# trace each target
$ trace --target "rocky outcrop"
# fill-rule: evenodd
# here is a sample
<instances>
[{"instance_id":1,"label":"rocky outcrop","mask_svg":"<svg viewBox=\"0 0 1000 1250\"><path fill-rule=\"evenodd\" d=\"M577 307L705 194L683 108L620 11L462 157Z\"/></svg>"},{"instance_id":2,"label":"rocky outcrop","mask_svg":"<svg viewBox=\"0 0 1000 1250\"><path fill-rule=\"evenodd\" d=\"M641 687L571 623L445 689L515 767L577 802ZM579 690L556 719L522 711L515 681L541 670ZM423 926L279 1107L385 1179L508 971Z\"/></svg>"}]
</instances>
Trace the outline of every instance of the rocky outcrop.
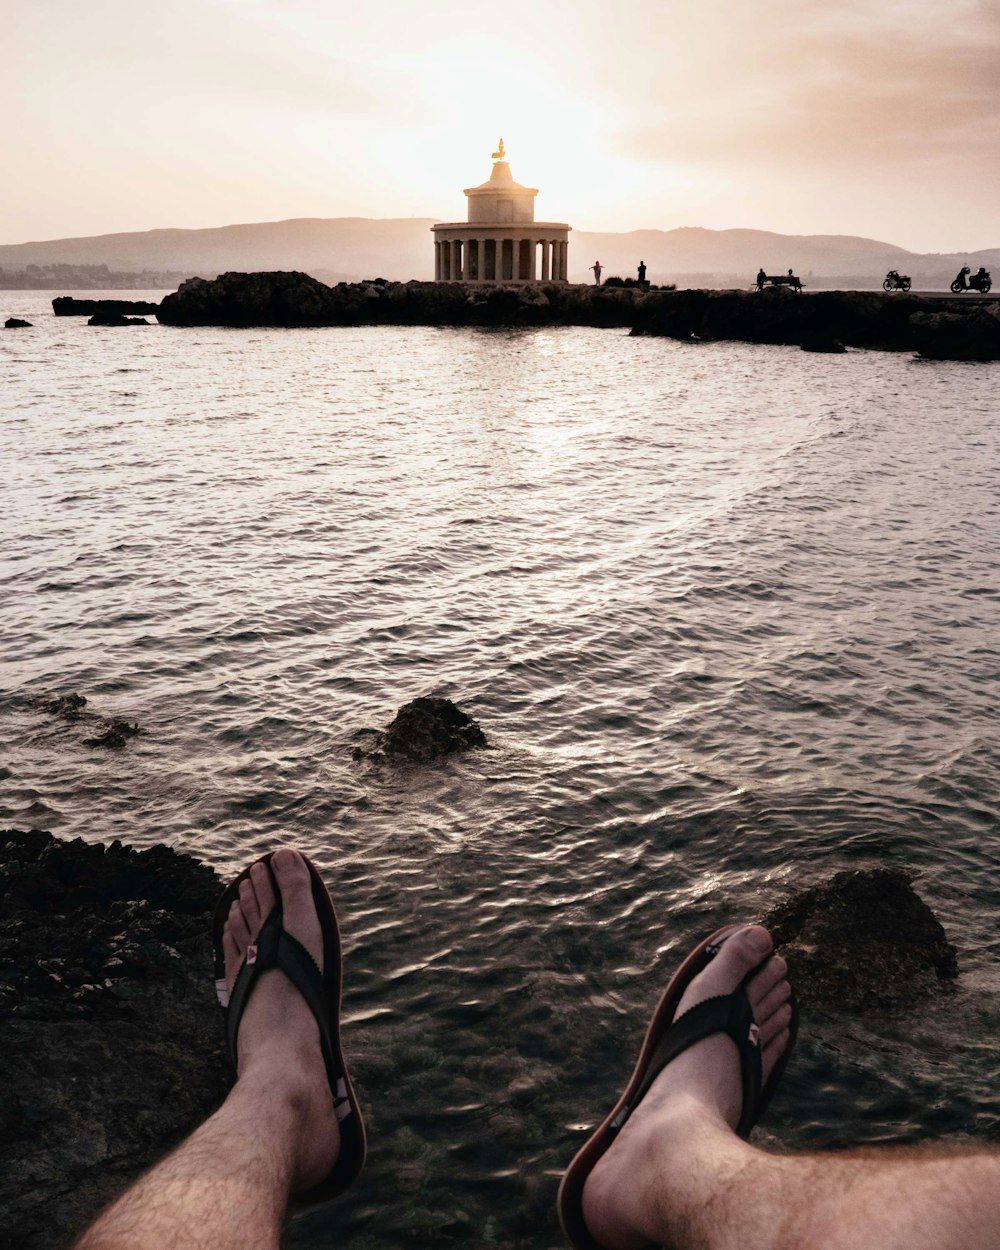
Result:
<instances>
[{"instance_id":1,"label":"rocky outcrop","mask_svg":"<svg viewBox=\"0 0 1000 1250\"><path fill-rule=\"evenodd\" d=\"M477 722L448 699L437 697L419 697L403 706L385 731L363 730L357 735L371 738L371 749L354 748L354 758L393 759L427 764L442 757L486 746L487 740Z\"/></svg>"},{"instance_id":2,"label":"rocky outcrop","mask_svg":"<svg viewBox=\"0 0 1000 1250\"><path fill-rule=\"evenodd\" d=\"M156 302L144 301L80 299L69 296L61 296L53 299L52 303L54 316L90 316L100 313L123 316L155 313L159 306Z\"/></svg>"},{"instance_id":3,"label":"rocky outcrop","mask_svg":"<svg viewBox=\"0 0 1000 1250\"><path fill-rule=\"evenodd\" d=\"M627 327L633 323L635 304L650 296L641 290L595 288L547 283L471 287L461 283L387 282L381 279L328 286L300 272L246 273L231 272L210 281L198 278L187 280L174 294L165 296L157 312L158 321L172 325L278 326L411 325L515 325L572 324Z\"/></svg>"},{"instance_id":4,"label":"rocky outcrop","mask_svg":"<svg viewBox=\"0 0 1000 1250\"><path fill-rule=\"evenodd\" d=\"M991 361L1000 360L1000 305L979 303L962 312L916 312L911 319L918 353L923 358L936 360Z\"/></svg>"},{"instance_id":5,"label":"rocky outcrop","mask_svg":"<svg viewBox=\"0 0 1000 1250\"><path fill-rule=\"evenodd\" d=\"M32 328L32 324L26 320L14 317L11 317L6 320L3 327L7 329L16 328Z\"/></svg>"},{"instance_id":6,"label":"rocky outcrop","mask_svg":"<svg viewBox=\"0 0 1000 1250\"><path fill-rule=\"evenodd\" d=\"M838 872L828 881L803 891L773 909L763 920L789 965L789 976L800 1002L839 1011L859 1011L910 1004L935 992L958 975L957 952L929 907L916 893L906 872L880 868Z\"/></svg>"},{"instance_id":7,"label":"rocky outcrop","mask_svg":"<svg viewBox=\"0 0 1000 1250\"><path fill-rule=\"evenodd\" d=\"M871 292L819 292L803 297L783 288L767 288L761 292L693 290L656 294L639 308L632 334L665 336L683 340L731 340L804 346L807 350L840 351L844 346L895 351L922 351L943 340L943 332L953 333L952 318L965 325L977 324L977 338L1000 343L1000 324L996 324L996 302L963 305L947 298L889 295Z\"/></svg>"},{"instance_id":8,"label":"rocky outcrop","mask_svg":"<svg viewBox=\"0 0 1000 1250\"><path fill-rule=\"evenodd\" d=\"M148 321L140 317L128 317L120 314L108 312L98 312L89 318L87 325L110 327L124 326L149 325Z\"/></svg>"},{"instance_id":9,"label":"rocky outcrop","mask_svg":"<svg viewBox=\"0 0 1000 1250\"><path fill-rule=\"evenodd\" d=\"M209 920L222 885L209 868L162 845L140 853L122 846L60 841L41 831L0 831L0 1051L3 1055L4 1096L0 1103L0 1229L10 1250L62 1250L96 1211L215 1108L228 1086L220 1017L214 994Z\"/></svg>"}]
</instances>

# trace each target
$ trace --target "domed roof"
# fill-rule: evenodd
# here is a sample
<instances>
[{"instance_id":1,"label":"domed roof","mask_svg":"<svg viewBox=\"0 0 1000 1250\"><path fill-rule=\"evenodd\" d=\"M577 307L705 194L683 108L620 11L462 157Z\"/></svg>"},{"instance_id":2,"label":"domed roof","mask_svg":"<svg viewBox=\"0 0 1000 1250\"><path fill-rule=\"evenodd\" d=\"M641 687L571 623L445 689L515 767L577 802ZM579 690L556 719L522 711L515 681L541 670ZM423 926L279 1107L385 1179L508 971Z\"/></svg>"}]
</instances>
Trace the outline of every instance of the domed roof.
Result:
<instances>
[{"instance_id":1,"label":"domed roof","mask_svg":"<svg viewBox=\"0 0 1000 1250\"><path fill-rule=\"evenodd\" d=\"M475 187L465 189L465 194L469 195L477 192L488 193L505 193L518 192L534 195L538 193L537 188L530 188L516 182L511 175L509 164L506 160L498 160L494 163L490 178L485 182Z\"/></svg>"}]
</instances>

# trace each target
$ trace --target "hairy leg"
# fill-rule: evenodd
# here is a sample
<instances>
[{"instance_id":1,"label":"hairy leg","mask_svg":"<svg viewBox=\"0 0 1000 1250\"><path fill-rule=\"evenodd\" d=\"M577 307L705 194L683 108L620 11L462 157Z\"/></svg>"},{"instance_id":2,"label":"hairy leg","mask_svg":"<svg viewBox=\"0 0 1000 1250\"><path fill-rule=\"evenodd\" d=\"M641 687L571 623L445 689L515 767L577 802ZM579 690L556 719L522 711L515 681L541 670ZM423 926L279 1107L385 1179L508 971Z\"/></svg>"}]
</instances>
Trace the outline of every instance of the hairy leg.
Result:
<instances>
[{"instance_id":1,"label":"hairy leg","mask_svg":"<svg viewBox=\"0 0 1000 1250\"><path fill-rule=\"evenodd\" d=\"M742 1141L733 1131L740 1107L740 1081L736 1048L726 1036L704 1039L667 1066L588 1179L584 1192L584 1213L592 1236L609 1250L635 1250L655 1244L679 1250L925 1250L995 1250L1000 1244L1000 1149L880 1148L822 1154L775 1155ZM746 987L760 1030L765 1078L787 1041L789 992L784 961L772 956ZM770 939L761 929L749 928L729 938L712 964L692 982L680 1004L681 1011L714 994L730 992L769 950Z\"/></svg>"},{"instance_id":2,"label":"hairy leg","mask_svg":"<svg viewBox=\"0 0 1000 1250\"><path fill-rule=\"evenodd\" d=\"M150 1170L99 1216L76 1244L75 1250L269 1250L276 1247L289 1193L315 1185L333 1166L339 1147L339 1135L315 1022L304 1002L280 971L263 974L242 1018L239 1039L238 1080L221 1108L172 1153ZM285 928L302 942L318 962L322 960L322 937L305 862L295 851L278 851L270 860L282 897ZM231 986L246 950L276 901L266 867L256 865L231 910L224 937L227 979Z\"/></svg>"}]
</instances>

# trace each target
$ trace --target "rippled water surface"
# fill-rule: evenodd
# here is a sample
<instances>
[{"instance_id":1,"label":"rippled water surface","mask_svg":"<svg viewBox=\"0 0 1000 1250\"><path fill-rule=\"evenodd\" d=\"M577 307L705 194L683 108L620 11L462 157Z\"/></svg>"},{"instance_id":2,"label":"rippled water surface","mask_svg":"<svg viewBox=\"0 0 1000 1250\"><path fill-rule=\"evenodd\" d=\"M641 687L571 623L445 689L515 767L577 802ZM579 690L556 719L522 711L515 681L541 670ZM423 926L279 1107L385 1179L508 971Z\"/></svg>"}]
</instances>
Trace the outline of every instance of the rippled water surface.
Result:
<instances>
[{"instance_id":1,"label":"rippled water surface","mask_svg":"<svg viewBox=\"0 0 1000 1250\"><path fill-rule=\"evenodd\" d=\"M997 810L998 526L997 418L1000 366L920 363L903 354L812 355L790 348L631 339L619 331L384 328L278 331L99 329L45 315L51 293L3 294L4 315L29 315L35 329L0 333L0 472L3 494L0 816L6 823L145 845L164 839L230 873L275 843L294 840L318 862L340 908L347 944L348 1045L370 1123L371 1167L347 1201L298 1220L291 1241L317 1247L336 1234L358 1250L454 1241L537 1248L560 1244L552 1206L558 1173L624 1083L652 1003L681 954L705 930L760 913L798 884L869 862L909 867L961 953L960 986L932 1011L859 1021L812 1016L765 1131L791 1148L996 1132L998 1062ZM376 766L352 760L352 734L388 722L402 702L427 692L450 696L480 721L492 747L436 768ZM84 730L30 706L38 692L84 692L96 713L139 720L146 732L118 754L83 747Z\"/></svg>"}]
</instances>

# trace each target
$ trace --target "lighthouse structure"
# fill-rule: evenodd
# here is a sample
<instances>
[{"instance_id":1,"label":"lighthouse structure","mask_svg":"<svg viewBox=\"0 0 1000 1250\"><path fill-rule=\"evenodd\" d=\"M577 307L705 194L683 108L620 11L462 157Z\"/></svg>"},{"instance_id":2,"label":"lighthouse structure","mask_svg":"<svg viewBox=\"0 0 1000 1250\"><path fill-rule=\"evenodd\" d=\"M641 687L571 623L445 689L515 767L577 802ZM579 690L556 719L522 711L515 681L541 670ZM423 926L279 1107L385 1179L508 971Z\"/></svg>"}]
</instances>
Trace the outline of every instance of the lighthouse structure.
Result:
<instances>
[{"instance_id":1,"label":"lighthouse structure","mask_svg":"<svg viewBox=\"0 0 1000 1250\"><path fill-rule=\"evenodd\" d=\"M435 252L435 281L454 281L495 284L503 282L567 282L568 225L564 223L536 222L534 218L536 189L523 186L513 180L501 137L497 151L492 154L493 166L490 178L480 185L465 189L467 200L467 222L437 223L432 228Z\"/></svg>"}]
</instances>

